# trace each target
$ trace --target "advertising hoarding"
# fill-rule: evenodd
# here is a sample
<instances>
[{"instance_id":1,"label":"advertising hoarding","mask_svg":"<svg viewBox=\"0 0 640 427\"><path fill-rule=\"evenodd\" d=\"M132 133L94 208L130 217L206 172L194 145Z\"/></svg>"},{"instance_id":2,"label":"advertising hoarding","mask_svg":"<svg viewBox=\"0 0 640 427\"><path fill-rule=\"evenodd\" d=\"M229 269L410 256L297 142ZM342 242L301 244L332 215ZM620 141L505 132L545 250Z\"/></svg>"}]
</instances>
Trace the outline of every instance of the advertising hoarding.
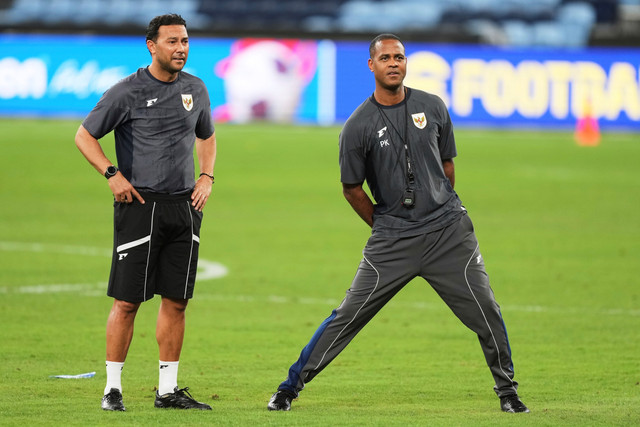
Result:
<instances>
[{"instance_id":1,"label":"advertising hoarding","mask_svg":"<svg viewBox=\"0 0 640 427\"><path fill-rule=\"evenodd\" d=\"M406 42L406 52L408 61L406 85L440 95L448 107L455 125L550 127L573 127L579 118L588 115L598 120L602 129L611 128L640 129L640 50L611 48L571 50L515 49L480 46L436 45ZM374 91L374 80L367 66L368 42L250 39L194 38L185 70L200 77L208 87L216 121L241 123L256 120L329 124L341 124L360 103ZM0 116L83 117L96 104L103 92L120 79L149 64L150 60L143 37L32 35L0 35Z\"/></svg>"}]
</instances>

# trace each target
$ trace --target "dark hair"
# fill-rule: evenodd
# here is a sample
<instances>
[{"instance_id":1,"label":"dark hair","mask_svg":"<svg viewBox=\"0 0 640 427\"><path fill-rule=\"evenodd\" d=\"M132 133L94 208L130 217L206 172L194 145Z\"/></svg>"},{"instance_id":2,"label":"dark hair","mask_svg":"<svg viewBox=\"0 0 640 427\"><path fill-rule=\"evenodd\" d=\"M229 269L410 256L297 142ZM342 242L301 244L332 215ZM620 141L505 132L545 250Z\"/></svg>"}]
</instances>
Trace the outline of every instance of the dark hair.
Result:
<instances>
[{"instance_id":1,"label":"dark hair","mask_svg":"<svg viewBox=\"0 0 640 427\"><path fill-rule=\"evenodd\" d=\"M389 33L384 33L375 37L371 42L369 48L370 58L373 58L376 48L376 44L381 41L386 40L395 40L399 42L404 48L404 45L399 37L393 34Z\"/></svg>"},{"instance_id":2,"label":"dark hair","mask_svg":"<svg viewBox=\"0 0 640 427\"><path fill-rule=\"evenodd\" d=\"M151 20L146 30L146 40L151 40L155 42L157 41L158 34L160 26L169 25L182 25L186 27L186 22L180 15L176 14L168 14L164 15L157 16Z\"/></svg>"}]
</instances>

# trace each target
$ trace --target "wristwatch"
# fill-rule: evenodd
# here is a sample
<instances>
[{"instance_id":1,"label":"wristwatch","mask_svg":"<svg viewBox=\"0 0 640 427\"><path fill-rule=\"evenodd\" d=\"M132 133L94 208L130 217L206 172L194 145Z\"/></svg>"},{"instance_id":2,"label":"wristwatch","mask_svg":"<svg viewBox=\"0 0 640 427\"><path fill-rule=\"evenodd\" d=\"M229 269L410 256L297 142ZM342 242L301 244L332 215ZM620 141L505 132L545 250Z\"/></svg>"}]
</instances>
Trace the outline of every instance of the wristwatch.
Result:
<instances>
[{"instance_id":1,"label":"wristwatch","mask_svg":"<svg viewBox=\"0 0 640 427\"><path fill-rule=\"evenodd\" d=\"M108 166L104 174L107 180L108 179L114 176L115 176L119 169L115 166L113 165L109 165L111 166Z\"/></svg>"}]
</instances>

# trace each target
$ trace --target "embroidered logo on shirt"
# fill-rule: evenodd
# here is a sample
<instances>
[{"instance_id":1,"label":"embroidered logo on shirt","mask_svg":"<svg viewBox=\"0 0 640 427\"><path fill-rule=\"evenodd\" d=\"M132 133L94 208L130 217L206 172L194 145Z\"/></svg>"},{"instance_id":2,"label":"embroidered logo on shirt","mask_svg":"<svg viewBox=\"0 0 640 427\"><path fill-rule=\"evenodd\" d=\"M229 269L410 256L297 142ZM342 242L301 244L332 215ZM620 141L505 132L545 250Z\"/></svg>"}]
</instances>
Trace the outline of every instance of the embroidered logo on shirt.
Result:
<instances>
[{"instance_id":1,"label":"embroidered logo on shirt","mask_svg":"<svg viewBox=\"0 0 640 427\"><path fill-rule=\"evenodd\" d=\"M385 132L387 129L387 127L386 126L376 132L378 132L378 137L382 137Z\"/></svg>"},{"instance_id":2,"label":"embroidered logo on shirt","mask_svg":"<svg viewBox=\"0 0 640 427\"><path fill-rule=\"evenodd\" d=\"M415 126L419 129L423 129L426 127L427 123L426 117L424 112L420 113L412 114L413 121Z\"/></svg>"},{"instance_id":3,"label":"embroidered logo on shirt","mask_svg":"<svg viewBox=\"0 0 640 427\"><path fill-rule=\"evenodd\" d=\"M182 94L181 93L183 106L187 111L191 111L193 107L193 102L192 95L190 94Z\"/></svg>"},{"instance_id":4,"label":"embroidered logo on shirt","mask_svg":"<svg viewBox=\"0 0 640 427\"><path fill-rule=\"evenodd\" d=\"M156 101L159 99L157 98L153 98L155 99L151 99L146 101L147 103L147 107L149 107L156 103Z\"/></svg>"},{"instance_id":5,"label":"embroidered logo on shirt","mask_svg":"<svg viewBox=\"0 0 640 427\"><path fill-rule=\"evenodd\" d=\"M388 141L390 140L386 139L384 140L379 141L381 147L389 146L390 145Z\"/></svg>"}]
</instances>

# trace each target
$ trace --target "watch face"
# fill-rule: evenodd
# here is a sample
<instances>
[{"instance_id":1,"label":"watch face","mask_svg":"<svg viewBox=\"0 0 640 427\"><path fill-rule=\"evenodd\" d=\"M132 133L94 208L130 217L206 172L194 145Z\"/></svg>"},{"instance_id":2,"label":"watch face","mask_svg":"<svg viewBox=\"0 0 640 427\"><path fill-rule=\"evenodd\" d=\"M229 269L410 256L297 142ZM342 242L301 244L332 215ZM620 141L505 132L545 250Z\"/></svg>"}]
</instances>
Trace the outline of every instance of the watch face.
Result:
<instances>
[{"instance_id":1,"label":"watch face","mask_svg":"<svg viewBox=\"0 0 640 427\"><path fill-rule=\"evenodd\" d=\"M109 166L106 171L105 174L106 177L111 177L115 175L117 173L118 169L114 166Z\"/></svg>"}]
</instances>

